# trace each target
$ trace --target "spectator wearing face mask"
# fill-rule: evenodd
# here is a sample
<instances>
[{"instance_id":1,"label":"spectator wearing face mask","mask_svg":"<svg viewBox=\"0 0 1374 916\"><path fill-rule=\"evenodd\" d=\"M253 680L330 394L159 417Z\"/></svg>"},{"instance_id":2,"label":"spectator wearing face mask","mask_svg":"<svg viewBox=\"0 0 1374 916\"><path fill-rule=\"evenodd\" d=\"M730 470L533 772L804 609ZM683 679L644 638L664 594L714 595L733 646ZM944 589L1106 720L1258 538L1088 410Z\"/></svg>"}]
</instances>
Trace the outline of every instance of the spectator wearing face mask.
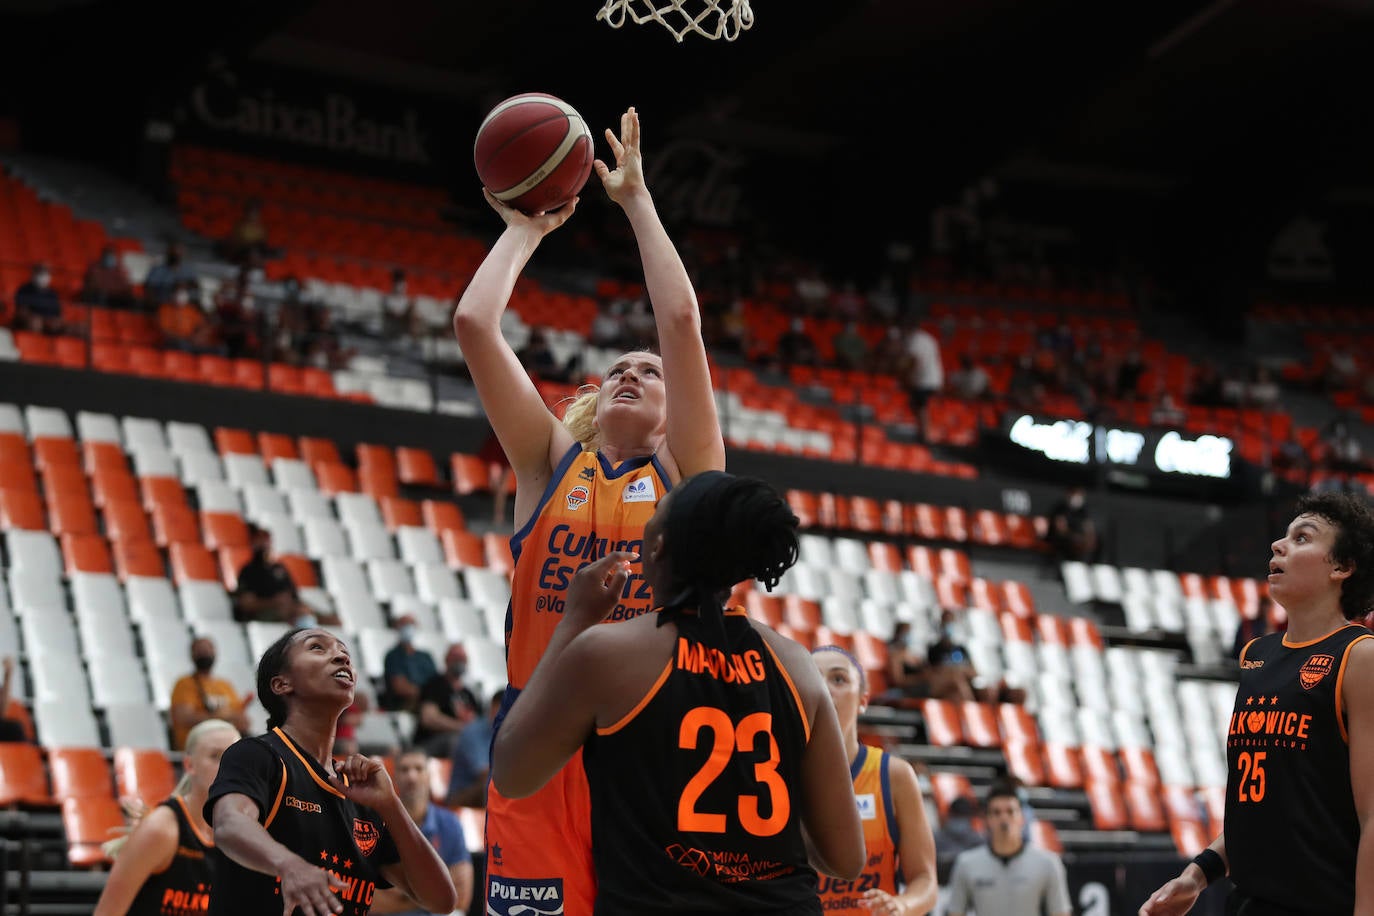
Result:
<instances>
[{"instance_id":1,"label":"spectator wearing face mask","mask_svg":"<svg viewBox=\"0 0 1374 916\"><path fill-rule=\"evenodd\" d=\"M177 288L183 285L194 284L197 280L195 273L184 262L184 250L180 242L171 242L168 246L163 261L151 267L144 279L143 286L144 299L148 306L155 308L171 300Z\"/></svg>"},{"instance_id":2,"label":"spectator wearing face mask","mask_svg":"<svg viewBox=\"0 0 1374 916\"><path fill-rule=\"evenodd\" d=\"M433 756L447 758L452 751L456 735L481 715L482 707L475 694L464 682L468 659L466 651L461 643L453 643L446 653L444 671L430 678L421 687L414 743L427 748Z\"/></svg>"},{"instance_id":3,"label":"spectator wearing face mask","mask_svg":"<svg viewBox=\"0 0 1374 916\"><path fill-rule=\"evenodd\" d=\"M98 306L123 309L132 309L138 306L131 278L120 260L115 247L106 245L102 250L98 258L88 267L79 296L80 301Z\"/></svg>"},{"instance_id":4,"label":"spectator wearing face mask","mask_svg":"<svg viewBox=\"0 0 1374 916\"><path fill-rule=\"evenodd\" d=\"M398 636L397 643L384 655L384 674L385 688L379 702L383 709L415 712L419 703L421 687L438 674L437 665L430 654L414 644L417 629L414 616L407 614L398 618L396 628Z\"/></svg>"},{"instance_id":5,"label":"spectator wearing face mask","mask_svg":"<svg viewBox=\"0 0 1374 916\"><path fill-rule=\"evenodd\" d=\"M190 288L183 284L177 286L168 300L158 307L158 323L165 346L192 353L203 353L212 352L214 348L214 330L207 315L192 298Z\"/></svg>"},{"instance_id":6,"label":"spectator wearing face mask","mask_svg":"<svg viewBox=\"0 0 1374 916\"><path fill-rule=\"evenodd\" d=\"M18 287L13 298L15 310L14 324L17 329L43 333L62 333L63 327L61 302L57 292L52 287L52 273L46 262L35 265L30 279Z\"/></svg>"},{"instance_id":7,"label":"spectator wearing face mask","mask_svg":"<svg viewBox=\"0 0 1374 916\"><path fill-rule=\"evenodd\" d=\"M335 614L316 614L313 609L300 600L295 583L286 567L274 558L271 548L271 531L249 523L250 544L253 552L249 560L238 572L236 589L233 595L234 619L244 622L257 620L288 623L301 628L319 625L337 626L340 622Z\"/></svg>"},{"instance_id":8,"label":"spectator wearing face mask","mask_svg":"<svg viewBox=\"0 0 1374 916\"><path fill-rule=\"evenodd\" d=\"M172 749L183 750L190 730L200 722L213 718L222 719L231 723L243 734L249 729L245 709L255 696L251 691L241 696L233 683L212 674L216 658L216 646L210 638L200 637L191 643L191 656L195 671L180 678L173 686L170 703L170 714L173 737Z\"/></svg>"}]
</instances>

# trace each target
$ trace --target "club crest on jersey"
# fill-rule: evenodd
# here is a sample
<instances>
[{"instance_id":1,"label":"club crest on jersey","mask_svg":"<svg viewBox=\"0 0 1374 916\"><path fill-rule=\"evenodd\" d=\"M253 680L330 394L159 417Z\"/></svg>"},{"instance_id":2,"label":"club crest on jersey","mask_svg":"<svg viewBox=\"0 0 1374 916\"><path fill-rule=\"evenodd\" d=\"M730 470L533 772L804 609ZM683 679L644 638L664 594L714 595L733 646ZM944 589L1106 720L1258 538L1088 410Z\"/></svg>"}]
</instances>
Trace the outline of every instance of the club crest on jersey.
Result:
<instances>
[{"instance_id":1,"label":"club crest on jersey","mask_svg":"<svg viewBox=\"0 0 1374 916\"><path fill-rule=\"evenodd\" d=\"M570 511L574 511L580 508L588 502L590 494L588 489L584 486L578 485L569 490L566 495L567 506Z\"/></svg>"},{"instance_id":2,"label":"club crest on jersey","mask_svg":"<svg viewBox=\"0 0 1374 916\"><path fill-rule=\"evenodd\" d=\"M1323 680L1331 671L1334 665L1334 656L1327 654L1318 654L1310 657L1300 670L1299 675L1300 683L1304 689L1311 689Z\"/></svg>"},{"instance_id":3,"label":"club crest on jersey","mask_svg":"<svg viewBox=\"0 0 1374 916\"><path fill-rule=\"evenodd\" d=\"M623 491L623 502L627 503L646 502L656 502L657 495L652 478L648 477L643 477L630 482Z\"/></svg>"},{"instance_id":4,"label":"club crest on jersey","mask_svg":"<svg viewBox=\"0 0 1374 916\"><path fill-rule=\"evenodd\" d=\"M872 820L877 817L876 802L874 794L869 793L865 794L860 794L855 796L861 820Z\"/></svg>"},{"instance_id":5,"label":"club crest on jersey","mask_svg":"<svg viewBox=\"0 0 1374 916\"><path fill-rule=\"evenodd\" d=\"M355 817L353 824L353 837L360 852L365 856L370 855L376 846L380 838L380 831L370 822Z\"/></svg>"}]
</instances>

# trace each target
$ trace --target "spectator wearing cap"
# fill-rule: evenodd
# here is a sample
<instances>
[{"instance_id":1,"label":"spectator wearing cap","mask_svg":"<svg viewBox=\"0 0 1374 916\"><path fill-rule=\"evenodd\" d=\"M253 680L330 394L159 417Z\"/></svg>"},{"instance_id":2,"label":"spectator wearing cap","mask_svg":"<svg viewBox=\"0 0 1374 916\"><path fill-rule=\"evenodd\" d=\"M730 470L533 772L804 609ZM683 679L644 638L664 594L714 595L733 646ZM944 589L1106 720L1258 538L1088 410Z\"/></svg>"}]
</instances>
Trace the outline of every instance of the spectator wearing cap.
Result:
<instances>
[{"instance_id":1,"label":"spectator wearing cap","mask_svg":"<svg viewBox=\"0 0 1374 916\"><path fill-rule=\"evenodd\" d=\"M380 700L382 709L415 712L419 704L421 687L438 674L437 664L429 653L415 645L416 623L414 616L407 613L396 620L398 638L394 646L384 655L384 690Z\"/></svg>"}]
</instances>

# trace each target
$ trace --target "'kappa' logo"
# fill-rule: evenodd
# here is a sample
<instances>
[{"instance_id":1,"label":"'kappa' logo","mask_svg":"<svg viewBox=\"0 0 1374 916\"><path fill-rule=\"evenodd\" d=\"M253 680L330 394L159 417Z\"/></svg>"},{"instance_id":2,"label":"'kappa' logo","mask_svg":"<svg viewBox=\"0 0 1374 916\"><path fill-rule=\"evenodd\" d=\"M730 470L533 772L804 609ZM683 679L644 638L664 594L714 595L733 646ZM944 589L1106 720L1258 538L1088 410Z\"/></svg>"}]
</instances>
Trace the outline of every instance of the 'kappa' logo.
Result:
<instances>
[{"instance_id":1,"label":"'kappa' logo","mask_svg":"<svg viewBox=\"0 0 1374 916\"><path fill-rule=\"evenodd\" d=\"M353 824L353 837L360 852L365 856L370 855L376 846L380 838L380 831L370 822L355 817Z\"/></svg>"},{"instance_id":2,"label":"'kappa' logo","mask_svg":"<svg viewBox=\"0 0 1374 916\"><path fill-rule=\"evenodd\" d=\"M1332 670L1334 663L1334 656L1327 654L1318 654L1310 657L1300 670L1299 675L1300 683L1304 689L1310 689L1322 681Z\"/></svg>"},{"instance_id":3,"label":"'kappa' logo","mask_svg":"<svg viewBox=\"0 0 1374 916\"><path fill-rule=\"evenodd\" d=\"M322 813L322 807L319 803L304 801L294 796L289 795L284 798L284 804L288 807L294 808L307 813Z\"/></svg>"},{"instance_id":4,"label":"'kappa' logo","mask_svg":"<svg viewBox=\"0 0 1374 916\"><path fill-rule=\"evenodd\" d=\"M574 487L566 493L567 506L570 511L574 511L582 507L589 499L590 494L586 487L579 485Z\"/></svg>"},{"instance_id":5,"label":"'kappa' logo","mask_svg":"<svg viewBox=\"0 0 1374 916\"><path fill-rule=\"evenodd\" d=\"M629 503L638 502L656 502L657 495L652 478L645 477L633 481L626 486L623 492L623 502Z\"/></svg>"}]
</instances>

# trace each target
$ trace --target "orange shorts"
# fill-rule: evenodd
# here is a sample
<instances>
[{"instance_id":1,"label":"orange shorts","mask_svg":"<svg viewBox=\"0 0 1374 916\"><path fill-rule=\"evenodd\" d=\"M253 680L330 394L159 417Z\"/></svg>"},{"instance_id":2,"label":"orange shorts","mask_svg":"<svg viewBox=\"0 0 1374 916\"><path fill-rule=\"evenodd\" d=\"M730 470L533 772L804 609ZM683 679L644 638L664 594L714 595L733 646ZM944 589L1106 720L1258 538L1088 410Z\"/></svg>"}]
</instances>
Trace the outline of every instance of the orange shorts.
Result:
<instances>
[{"instance_id":1,"label":"orange shorts","mask_svg":"<svg viewBox=\"0 0 1374 916\"><path fill-rule=\"evenodd\" d=\"M486 817L486 899L488 916L503 916L540 914L574 916L592 916L596 887L591 848L589 791L580 748L559 773L535 794L519 800L502 797L493 784L489 784Z\"/></svg>"}]
</instances>

